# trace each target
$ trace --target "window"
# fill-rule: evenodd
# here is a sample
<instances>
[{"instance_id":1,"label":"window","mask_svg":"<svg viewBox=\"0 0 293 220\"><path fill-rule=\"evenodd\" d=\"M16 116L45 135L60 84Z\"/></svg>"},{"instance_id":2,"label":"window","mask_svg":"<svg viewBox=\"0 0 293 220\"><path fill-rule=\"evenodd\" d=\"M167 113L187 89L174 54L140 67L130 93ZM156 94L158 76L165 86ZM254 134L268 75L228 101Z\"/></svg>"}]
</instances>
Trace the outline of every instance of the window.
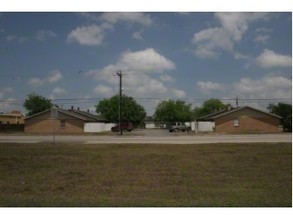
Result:
<instances>
[{"instance_id":1,"label":"window","mask_svg":"<svg viewBox=\"0 0 293 220\"><path fill-rule=\"evenodd\" d=\"M239 127L239 119L237 118L233 120L234 127Z\"/></svg>"},{"instance_id":2,"label":"window","mask_svg":"<svg viewBox=\"0 0 293 220\"><path fill-rule=\"evenodd\" d=\"M61 120L61 125L60 123L61 128L65 128L65 120Z\"/></svg>"}]
</instances>

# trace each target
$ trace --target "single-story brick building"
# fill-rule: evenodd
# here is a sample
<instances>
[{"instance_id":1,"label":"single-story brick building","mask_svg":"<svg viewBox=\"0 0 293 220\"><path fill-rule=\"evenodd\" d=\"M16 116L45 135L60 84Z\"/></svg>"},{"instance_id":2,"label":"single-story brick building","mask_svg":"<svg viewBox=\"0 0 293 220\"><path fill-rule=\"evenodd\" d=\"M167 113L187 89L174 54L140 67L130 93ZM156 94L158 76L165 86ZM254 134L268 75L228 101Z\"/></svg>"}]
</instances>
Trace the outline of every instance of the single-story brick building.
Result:
<instances>
[{"instance_id":1,"label":"single-story brick building","mask_svg":"<svg viewBox=\"0 0 293 220\"><path fill-rule=\"evenodd\" d=\"M70 109L72 110L65 110L57 108L52 108L34 115L30 116L25 119L25 125L24 132L41 133L50 133L54 132L59 133L84 133L85 123L104 123L105 121L98 118L98 116L91 114L87 112L76 110Z\"/></svg>"},{"instance_id":2,"label":"single-story brick building","mask_svg":"<svg viewBox=\"0 0 293 220\"><path fill-rule=\"evenodd\" d=\"M281 117L270 113L266 112L247 106L235 108L234 109L224 110L207 115L196 120L198 122L212 122L214 127L214 131L218 133L274 133L281 132L280 125L280 121Z\"/></svg>"}]
</instances>

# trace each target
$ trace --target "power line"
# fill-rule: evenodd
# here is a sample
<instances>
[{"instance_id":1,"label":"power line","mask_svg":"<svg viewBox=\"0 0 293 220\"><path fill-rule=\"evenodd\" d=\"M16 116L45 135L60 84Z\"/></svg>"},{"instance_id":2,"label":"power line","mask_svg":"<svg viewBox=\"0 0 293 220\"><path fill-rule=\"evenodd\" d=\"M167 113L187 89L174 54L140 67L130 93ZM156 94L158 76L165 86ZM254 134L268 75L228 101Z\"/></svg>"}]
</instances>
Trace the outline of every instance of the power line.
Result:
<instances>
[{"instance_id":1,"label":"power line","mask_svg":"<svg viewBox=\"0 0 293 220\"><path fill-rule=\"evenodd\" d=\"M134 99L141 100L178 100L197 101L206 101L210 99L217 99L223 101L234 101L237 99L233 98L186 98L166 97L133 97ZM52 102L58 102L75 101L79 101L83 103L93 103L97 101L110 98L111 97L96 97L92 98L63 98L51 99ZM284 101L288 100L292 101L292 98L238 98L238 101ZM26 100L0 100L0 103L15 104L20 104L24 102ZM74 103L72 102L71 102L69 103Z\"/></svg>"}]
</instances>

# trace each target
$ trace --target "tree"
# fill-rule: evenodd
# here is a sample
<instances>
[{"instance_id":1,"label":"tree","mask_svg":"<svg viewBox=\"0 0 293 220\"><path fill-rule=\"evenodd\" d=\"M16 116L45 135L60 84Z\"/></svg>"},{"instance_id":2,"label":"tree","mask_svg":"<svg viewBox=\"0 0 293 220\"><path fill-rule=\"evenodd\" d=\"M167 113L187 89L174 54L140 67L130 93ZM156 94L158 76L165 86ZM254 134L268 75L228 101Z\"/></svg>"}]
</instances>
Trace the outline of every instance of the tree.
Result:
<instances>
[{"instance_id":1,"label":"tree","mask_svg":"<svg viewBox=\"0 0 293 220\"><path fill-rule=\"evenodd\" d=\"M282 117L281 122L284 131L292 132L292 105L283 103L278 103L277 105L273 104L268 104L270 105L266 108L272 113Z\"/></svg>"},{"instance_id":2,"label":"tree","mask_svg":"<svg viewBox=\"0 0 293 220\"><path fill-rule=\"evenodd\" d=\"M175 101L173 100L170 100L166 101L161 101L156 107L155 113L154 115L155 121L168 122L184 122L191 121L192 119L192 111L191 104L187 104L183 101L178 101L180 100Z\"/></svg>"},{"instance_id":3,"label":"tree","mask_svg":"<svg viewBox=\"0 0 293 220\"><path fill-rule=\"evenodd\" d=\"M228 105L226 105L223 103L218 99L210 99L204 102L202 107L196 107L194 110L195 119L212 113L215 112L229 108L228 107Z\"/></svg>"},{"instance_id":4,"label":"tree","mask_svg":"<svg viewBox=\"0 0 293 220\"><path fill-rule=\"evenodd\" d=\"M146 115L145 109L132 98L125 95L122 96L121 105L122 109L121 114L121 121L124 122L131 122L135 125L139 125L143 122ZM115 95L109 99L104 99L99 102L96 106L96 112L106 119L107 120L111 122L119 122L119 95Z\"/></svg>"},{"instance_id":5,"label":"tree","mask_svg":"<svg viewBox=\"0 0 293 220\"><path fill-rule=\"evenodd\" d=\"M51 108L53 105L51 102L51 100L44 97L40 95L38 95L34 93L29 93L31 94L28 94L26 99L23 105L28 112L29 117L30 116L46 110Z\"/></svg>"}]
</instances>

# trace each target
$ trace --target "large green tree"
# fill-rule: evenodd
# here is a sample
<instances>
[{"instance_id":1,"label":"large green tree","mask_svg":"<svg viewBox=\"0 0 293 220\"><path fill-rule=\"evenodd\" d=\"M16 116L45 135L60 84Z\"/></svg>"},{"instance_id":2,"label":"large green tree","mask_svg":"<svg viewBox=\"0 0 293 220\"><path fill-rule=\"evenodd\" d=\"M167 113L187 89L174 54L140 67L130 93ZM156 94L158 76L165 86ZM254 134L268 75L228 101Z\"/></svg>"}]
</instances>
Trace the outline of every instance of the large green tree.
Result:
<instances>
[{"instance_id":1,"label":"large green tree","mask_svg":"<svg viewBox=\"0 0 293 220\"><path fill-rule=\"evenodd\" d=\"M193 116L191 105L192 104L188 104L183 101L177 100L178 101L170 100L161 101L156 107L155 113L154 115L155 121L168 122L187 122L192 120L192 114Z\"/></svg>"},{"instance_id":2,"label":"large green tree","mask_svg":"<svg viewBox=\"0 0 293 220\"><path fill-rule=\"evenodd\" d=\"M31 94L28 94L26 99L23 105L26 110L28 111L28 116L33 115L51 108L52 106L53 108L53 104L52 104L50 99L47 99L47 98L40 95L38 95L34 93L29 93Z\"/></svg>"},{"instance_id":3,"label":"large green tree","mask_svg":"<svg viewBox=\"0 0 293 220\"><path fill-rule=\"evenodd\" d=\"M218 99L209 99L203 103L202 107L196 107L194 110L195 119L215 112L229 108L228 107L228 105L226 105L221 101Z\"/></svg>"},{"instance_id":4,"label":"large green tree","mask_svg":"<svg viewBox=\"0 0 293 220\"><path fill-rule=\"evenodd\" d=\"M143 122L146 115L145 109L139 104L131 97L124 95L123 94L121 101L121 121L124 122L131 122L135 125L139 125ZM96 106L96 112L106 119L111 122L119 122L119 95L116 95L108 99L104 99L99 102Z\"/></svg>"},{"instance_id":5,"label":"large green tree","mask_svg":"<svg viewBox=\"0 0 293 220\"><path fill-rule=\"evenodd\" d=\"M283 103L279 103L277 104L268 104L270 105L266 108L272 113L282 117L281 122L284 131L292 132L292 105Z\"/></svg>"}]
</instances>

